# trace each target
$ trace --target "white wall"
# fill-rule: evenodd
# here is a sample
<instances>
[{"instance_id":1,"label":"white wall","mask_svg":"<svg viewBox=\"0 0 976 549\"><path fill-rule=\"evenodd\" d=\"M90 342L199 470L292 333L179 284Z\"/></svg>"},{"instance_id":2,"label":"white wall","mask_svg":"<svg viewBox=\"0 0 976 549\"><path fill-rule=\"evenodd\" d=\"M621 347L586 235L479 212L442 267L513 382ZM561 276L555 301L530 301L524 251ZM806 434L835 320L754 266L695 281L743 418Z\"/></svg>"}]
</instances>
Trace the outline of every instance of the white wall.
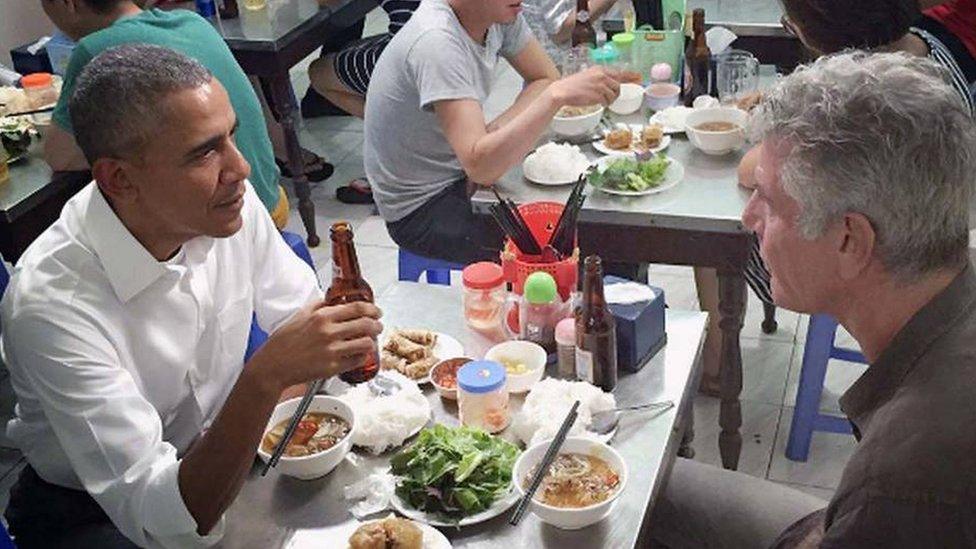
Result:
<instances>
[{"instance_id":1,"label":"white wall","mask_svg":"<svg viewBox=\"0 0 976 549\"><path fill-rule=\"evenodd\" d=\"M0 0L0 63L12 68L12 64L9 53L10 49L44 35L50 35L54 30L54 26L42 11L41 0Z\"/></svg>"}]
</instances>

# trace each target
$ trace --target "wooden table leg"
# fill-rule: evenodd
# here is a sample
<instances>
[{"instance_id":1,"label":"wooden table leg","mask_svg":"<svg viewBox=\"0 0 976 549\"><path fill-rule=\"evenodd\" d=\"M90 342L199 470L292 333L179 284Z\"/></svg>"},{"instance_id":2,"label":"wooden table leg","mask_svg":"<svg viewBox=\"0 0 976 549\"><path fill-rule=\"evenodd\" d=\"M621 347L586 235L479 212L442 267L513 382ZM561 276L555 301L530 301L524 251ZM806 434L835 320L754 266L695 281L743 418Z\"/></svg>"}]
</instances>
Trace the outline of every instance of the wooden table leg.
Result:
<instances>
[{"instance_id":1,"label":"wooden table leg","mask_svg":"<svg viewBox=\"0 0 976 549\"><path fill-rule=\"evenodd\" d=\"M299 110L294 98L294 92L287 72L270 78L261 78L264 82L263 88L270 91L268 103L277 120L282 126L284 134L290 171L294 176L292 180L295 192L298 198L298 209L307 234L307 243L311 248L319 245L320 241L315 225L314 205L310 198L310 191L309 184L305 171L303 153L298 139L296 126L299 115Z\"/></svg>"},{"instance_id":2,"label":"wooden table leg","mask_svg":"<svg viewBox=\"0 0 976 549\"><path fill-rule=\"evenodd\" d=\"M742 423L741 405L739 400L742 387L742 363L739 339L745 310L746 284L742 271L718 269L720 328L722 332L722 352L720 374L721 390L721 399L719 421L721 429L719 437L719 445L723 466L728 469L737 469L743 439L739 431Z\"/></svg>"}]
</instances>

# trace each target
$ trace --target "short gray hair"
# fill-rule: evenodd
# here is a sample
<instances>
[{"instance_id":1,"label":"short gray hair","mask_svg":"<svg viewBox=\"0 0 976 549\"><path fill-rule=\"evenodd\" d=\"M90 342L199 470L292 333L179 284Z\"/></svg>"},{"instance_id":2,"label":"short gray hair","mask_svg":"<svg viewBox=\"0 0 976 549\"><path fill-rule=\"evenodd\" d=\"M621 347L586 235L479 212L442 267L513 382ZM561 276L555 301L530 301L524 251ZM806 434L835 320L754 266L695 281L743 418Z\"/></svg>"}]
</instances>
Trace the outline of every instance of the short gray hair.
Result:
<instances>
[{"instance_id":1,"label":"short gray hair","mask_svg":"<svg viewBox=\"0 0 976 549\"><path fill-rule=\"evenodd\" d=\"M90 61L80 73L69 103L69 111L75 139L91 165L99 158L124 158L140 151L149 141L165 117L164 99L174 92L197 88L210 82L213 74L198 62L168 48L145 44L128 44L106 50Z\"/></svg>"},{"instance_id":2,"label":"short gray hair","mask_svg":"<svg viewBox=\"0 0 976 549\"><path fill-rule=\"evenodd\" d=\"M782 165L781 176L784 190L800 204L799 227L804 238L813 239L823 234L829 224L845 213L858 212L868 217L877 233L879 257L889 271L903 279L911 279L939 268L963 264L968 256L968 214L976 172L976 127L962 98L948 82L946 72L932 60L900 53L869 54L862 52L847 52L825 57L798 69L766 94L751 123L757 138L782 138L791 148Z\"/></svg>"}]
</instances>

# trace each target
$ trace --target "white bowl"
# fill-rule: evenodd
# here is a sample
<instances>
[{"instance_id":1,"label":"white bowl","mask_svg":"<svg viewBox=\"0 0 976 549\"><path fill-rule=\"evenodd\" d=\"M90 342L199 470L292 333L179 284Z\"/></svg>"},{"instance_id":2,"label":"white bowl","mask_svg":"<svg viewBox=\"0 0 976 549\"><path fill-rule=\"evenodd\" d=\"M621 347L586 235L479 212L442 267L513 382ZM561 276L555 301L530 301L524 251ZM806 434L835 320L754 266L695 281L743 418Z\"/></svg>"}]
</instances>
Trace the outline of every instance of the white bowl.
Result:
<instances>
[{"instance_id":1,"label":"white bowl","mask_svg":"<svg viewBox=\"0 0 976 549\"><path fill-rule=\"evenodd\" d=\"M581 437L568 437L560 449L560 454L575 453L593 456L605 460L620 476L620 483L616 491L606 500L597 504L581 508L559 508L544 504L533 498L529 507L542 521L558 528L573 530L583 528L599 522L610 514L619 495L625 490L629 475L627 465L617 451L604 443ZM549 440L535 444L524 451L515 463L513 471L513 481L520 496L524 496L525 490L524 486L526 477L541 460L550 444Z\"/></svg>"},{"instance_id":2,"label":"white bowl","mask_svg":"<svg viewBox=\"0 0 976 549\"><path fill-rule=\"evenodd\" d=\"M604 111L604 107L600 106L598 110L592 113L573 117L554 117L550 125L553 132L559 135L569 137L575 137L590 134L598 126Z\"/></svg>"},{"instance_id":3,"label":"white bowl","mask_svg":"<svg viewBox=\"0 0 976 549\"><path fill-rule=\"evenodd\" d=\"M447 359L439 362L433 366L430 372L431 383L442 398L453 400L457 400L457 386L455 383L455 387L451 388L440 385L435 378L435 372L445 364L463 361L461 365L474 360L466 357L457 357L455 358Z\"/></svg>"},{"instance_id":4,"label":"white bowl","mask_svg":"<svg viewBox=\"0 0 976 549\"><path fill-rule=\"evenodd\" d=\"M681 89L679 86L671 83L653 83L645 91L646 100L648 107L655 111L660 111L678 105Z\"/></svg>"},{"instance_id":5,"label":"white bowl","mask_svg":"<svg viewBox=\"0 0 976 549\"><path fill-rule=\"evenodd\" d=\"M620 91L617 99L609 105L609 109L616 114L623 115L631 114L637 111L640 107L643 99L644 89L642 86L632 83L624 83L620 85Z\"/></svg>"},{"instance_id":6,"label":"white bowl","mask_svg":"<svg viewBox=\"0 0 976 549\"><path fill-rule=\"evenodd\" d=\"M528 372L521 374L515 374L507 373L506 389L510 393L522 393L528 391L544 376L547 359L547 354L544 348L537 344L529 341L514 340L500 343L490 348L486 354L484 359L502 363L501 358L520 361L526 365Z\"/></svg>"},{"instance_id":7,"label":"white bowl","mask_svg":"<svg viewBox=\"0 0 976 549\"><path fill-rule=\"evenodd\" d=\"M745 142L746 136L746 127L748 120L748 112L732 107L715 107L713 108L695 109L688 114L685 125L686 134L691 142L704 153L712 155L723 155L741 148ZM738 128L726 131L704 131L695 127L706 122L729 122L735 124Z\"/></svg>"},{"instance_id":8,"label":"white bowl","mask_svg":"<svg viewBox=\"0 0 976 549\"><path fill-rule=\"evenodd\" d=\"M341 417L350 424L350 432L339 443L327 450L309 456L293 457L282 456L275 469L282 474L305 480L321 477L331 472L343 459L352 447L352 432L355 427L354 412L346 403L335 397L316 395L308 409L309 412L329 413ZM302 398L298 397L281 403L277 405L264 432L266 433L279 423L289 419L297 409ZM258 453L264 462L270 461L271 455L263 450L259 444Z\"/></svg>"}]
</instances>

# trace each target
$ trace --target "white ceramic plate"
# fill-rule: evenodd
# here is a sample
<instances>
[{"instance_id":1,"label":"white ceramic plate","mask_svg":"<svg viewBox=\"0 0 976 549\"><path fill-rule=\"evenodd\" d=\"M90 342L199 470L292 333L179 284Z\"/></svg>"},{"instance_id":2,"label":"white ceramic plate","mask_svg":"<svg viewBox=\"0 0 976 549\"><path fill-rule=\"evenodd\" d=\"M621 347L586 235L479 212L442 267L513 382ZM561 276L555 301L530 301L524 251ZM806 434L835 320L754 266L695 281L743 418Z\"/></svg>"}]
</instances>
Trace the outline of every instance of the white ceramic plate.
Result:
<instances>
[{"instance_id":1,"label":"white ceramic plate","mask_svg":"<svg viewBox=\"0 0 976 549\"><path fill-rule=\"evenodd\" d=\"M631 155L635 152L633 148L623 150L613 149L606 147L603 140L598 140L593 142L593 148L604 155ZM662 139L657 147L650 149L650 152L655 153L659 152L667 148L671 141L670 135L665 135ZM641 131L644 127L635 123L630 125L631 130L635 136L639 137ZM608 135L609 131L604 131L604 135Z\"/></svg>"},{"instance_id":2,"label":"white ceramic plate","mask_svg":"<svg viewBox=\"0 0 976 549\"><path fill-rule=\"evenodd\" d=\"M440 361L451 358L464 357L464 348L458 340L446 334L439 332L435 332L437 336L437 341L433 349L433 356ZM429 372L426 376L412 380L419 384L426 384L431 383ZM380 342L379 346L381 350L385 346L387 337L385 333Z\"/></svg>"},{"instance_id":3,"label":"white ceramic plate","mask_svg":"<svg viewBox=\"0 0 976 549\"><path fill-rule=\"evenodd\" d=\"M584 174L587 170L589 166L588 160L583 156L578 170L567 170L565 178L550 179L543 177L537 173L538 169L535 164L538 154L534 152L529 154L523 162L523 175L529 181L536 184L547 186L562 186L576 183L580 175Z\"/></svg>"},{"instance_id":4,"label":"white ceramic plate","mask_svg":"<svg viewBox=\"0 0 976 549\"><path fill-rule=\"evenodd\" d=\"M407 503L395 494L391 499L392 506L400 514L412 520L433 526L446 527L461 527L481 523L492 519L504 513L518 501L519 495L513 486L507 495L495 501L493 505L483 512L472 515L460 520L457 524L443 520L432 514L428 514L408 507Z\"/></svg>"},{"instance_id":5,"label":"white ceramic plate","mask_svg":"<svg viewBox=\"0 0 976 549\"><path fill-rule=\"evenodd\" d=\"M649 188L642 191L629 191L603 188L590 185L603 192L610 194L625 196L641 196L663 192L675 186L683 180L684 174L684 169L681 163L669 157L669 165L662 181L658 186ZM621 158L618 156L606 156L596 161L596 169L602 171L610 161Z\"/></svg>"},{"instance_id":6,"label":"white ceramic plate","mask_svg":"<svg viewBox=\"0 0 976 549\"><path fill-rule=\"evenodd\" d=\"M339 545L348 549L348 540L360 526L377 521L366 521L364 522L354 522L347 524L336 530L330 530L326 532L314 530L300 530L296 532L286 545L286 549L317 549L345 542L347 545ZM444 534L429 525L414 521L423 533L423 549L450 549L452 546Z\"/></svg>"},{"instance_id":7,"label":"white ceramic plate","mask_svg":"<svg viewBox=\"0 0 976 549\"><path fill-rule=\"evenodd\" d=\"M693 109L681 106L677 106L654 113L648 121L653 124L659 124L663 127L665 134L683 133L685 130L684 118ZM666 114L671 112L685 113L683 117L679 114L676 118L680 118L680 123L672 120L670 124L668 119L675 116ZM672 112L672 109L677 110Z\"/></svg>"}]
</instances>

